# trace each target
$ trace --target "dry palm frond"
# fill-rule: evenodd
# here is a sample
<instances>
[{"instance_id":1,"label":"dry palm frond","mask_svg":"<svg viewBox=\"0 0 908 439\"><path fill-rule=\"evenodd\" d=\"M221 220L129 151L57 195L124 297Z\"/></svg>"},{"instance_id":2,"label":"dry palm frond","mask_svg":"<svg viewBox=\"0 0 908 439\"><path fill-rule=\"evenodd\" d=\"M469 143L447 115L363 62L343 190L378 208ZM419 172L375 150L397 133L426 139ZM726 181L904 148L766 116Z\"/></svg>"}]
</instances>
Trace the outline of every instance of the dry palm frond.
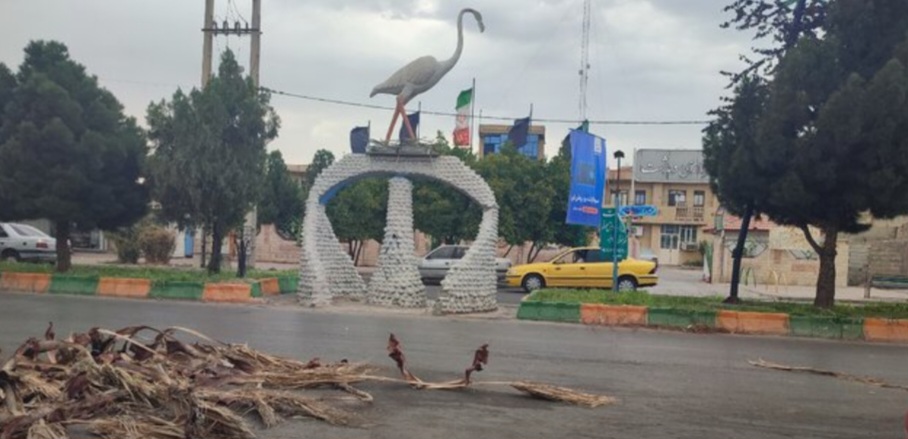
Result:
<instances>
[{"instance_id":1,"label":"dry palm frond","mask_svg":"<svg viewBox=\"0 0 908 439\"><path fill-rule=\"evenodd\" d=\"M518 381L510 384L513 388L526 393L534 397L547 400L564 402L576 405L586 406L592 408L617 402L616 399L606 396L586 393L567 388L554 386L546 384L523 381Z\"/></svg>"},{"instance_id":2,"label":"dry palm frond","mask_svg":"<svg viewBox=\"0 0 908 439\"><path fill-rule=\"evenodd\" d=\"M143 439L147 438L162 439L182 439L186 438L184 429L173 422L149 415L139 416L120 416L113 418L96 419L84 423L89 432L105 439Z\"/></svg>"},{"instance_id":3,"label":"dry palm frond","mask_svg":"<svg viewBox=\"0 0 908 439\"><path fill-rule=\"evenodd\" d=\"M766 361L762 359L755 361L749 359L748 363L754 366L758 367L791 372L797 372L828 376L848 381L857 382L884 388L904 390L908 390L908 386L889 383L877 378L872 377L858 376L840 372L804 367L790 366Z\"/></svg>"},{"instance_id":4,"label":"dry palm frond","mask_svg":"<svg viewBox=\"0 0 908 439\"><path fill-rule=\"evenodd\" d=\"M17 376L20 385L19 392L23 400L31 400L36 397L39 401L50 401L58 399L62 394L62 387L60 382L47 380L39 374L34 372L24 372Z\"/></svg>"},{"instance_id":5,"label":"dry palm frond","mask_svg":"<svg viewBox=\"0 0 908 439\"><path fill-rule=\"evenodd\" d=\"M47 424L44 420L40 420L29 428L27 434L27 439L69 439L69 438L64 427L58 423L52 424Z\"/></svg>"}]
</instances>

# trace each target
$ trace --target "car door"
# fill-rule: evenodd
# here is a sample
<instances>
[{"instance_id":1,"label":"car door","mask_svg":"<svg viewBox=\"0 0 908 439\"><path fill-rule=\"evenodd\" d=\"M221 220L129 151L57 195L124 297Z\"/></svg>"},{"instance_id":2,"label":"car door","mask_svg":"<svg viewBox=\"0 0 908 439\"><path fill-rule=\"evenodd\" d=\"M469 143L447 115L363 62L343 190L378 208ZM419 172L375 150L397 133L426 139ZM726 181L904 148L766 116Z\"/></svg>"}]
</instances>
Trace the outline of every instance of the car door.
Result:
<instances>
[{"instance_id":1,"label":"car door","mask_svg":"<svg viewBox=\"0 0 908 439\"><path fill-rule=\"evenodd\" d=\"M577 287L581 285L581 279L585 270L582 266L585 261L587 251L584 249L579 249L565 254L561 257L555 260L549 276L547 276L547 285L554 287Z\"/></svg>"},{"instance_id":2,"label":"car door","mask_svg":"<svg viewBox=\"0 0 908 439\"><path fill-rule=\"evenodd\" d=\"M597 249L589 249L586 253L584 262L579 264L578 270L579 272L577 277L575 286L585 288L611 288L612 267L612 263L606 260L602 252Z\"/></svg>"},{"instance_id":3,"label":"car door","mask_svg":"<svg viewBox=\"0 0 908 439\"><path fill-rule=\"evenodd\" d=\"M423 279L439 279L444 277L451 265L453 265L456 247L452 246L442 246L437 248L425 256L420 266L420 274Z\"/></svg>"},{"instance_id":4,"label":"car door","mask_svg":"<svg viewBox=\"0 0 908 439\"><path fill-rule=\"evenodd\" d=\"M10 237L6 229L6 224L0 224L0 254L10 246Z\"/></svg>"}]
</instances>

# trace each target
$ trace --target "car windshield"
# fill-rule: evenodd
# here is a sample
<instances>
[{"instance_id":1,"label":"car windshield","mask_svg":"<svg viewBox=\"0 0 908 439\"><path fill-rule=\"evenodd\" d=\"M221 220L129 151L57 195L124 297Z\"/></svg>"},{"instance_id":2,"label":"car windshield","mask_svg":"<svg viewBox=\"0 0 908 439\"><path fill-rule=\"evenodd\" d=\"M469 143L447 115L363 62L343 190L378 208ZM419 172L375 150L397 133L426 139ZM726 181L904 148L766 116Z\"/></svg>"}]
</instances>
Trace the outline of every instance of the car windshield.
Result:
<instances>
[{"instance_id":1,"label":"car windshield","mask_svg":"<svg viewBox=\"0 0 908 439\"><path fill-rule=\"evenodd\" d=\"M15 232L21 236L40 237L45 237L49 238L50 236L40 230L28 225L18 224L10 224L10 226Z\"/></svg>"}]
</instances>

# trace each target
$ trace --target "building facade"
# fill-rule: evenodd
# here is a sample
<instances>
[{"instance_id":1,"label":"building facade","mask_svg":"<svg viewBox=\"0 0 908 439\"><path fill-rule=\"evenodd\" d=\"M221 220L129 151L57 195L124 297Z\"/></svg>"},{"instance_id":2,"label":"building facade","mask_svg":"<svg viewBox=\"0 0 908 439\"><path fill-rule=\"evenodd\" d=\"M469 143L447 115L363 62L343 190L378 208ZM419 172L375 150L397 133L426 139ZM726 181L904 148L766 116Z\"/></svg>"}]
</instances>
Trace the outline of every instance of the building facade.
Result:
<instances>
[{"instance_id":1,"label":"building facade","mask_svg":"<svg viewBox=\"0 0 908 439\"><path fill-rule=\"evenodd\" d=\"M508 140L508 133L512 126L503 124L480 124L479 129L480 147L478 153L480 157L490 154L497 154ZM527 137L527 143L523 146L518 148L518 152L529 157L545 160L545 126L539 125L531 125Z\"/></svg>"},{"instance_id":2,"label":"building facade","mask_svg":"<svg viewBox=\"0 0 908 439\"><path fill-rule=\"evenodd\" d=\"M719 206L717 198L709 188L708 177L702 165L702 152L698 150L645 149L636 151L633 167L622 167L618 181L618 169L610 169L606 185L608 194L607 205L615 205L614 190L618 190L621 205L651 205L657 207L658 215L625 218L630 236L629 243L631 256L651 253L658 258L660 264L671 265L691 264L702 259L700 252L700 242L712 239L704 235L704 229L711 226Z\"/></svg>"}]
</instances>

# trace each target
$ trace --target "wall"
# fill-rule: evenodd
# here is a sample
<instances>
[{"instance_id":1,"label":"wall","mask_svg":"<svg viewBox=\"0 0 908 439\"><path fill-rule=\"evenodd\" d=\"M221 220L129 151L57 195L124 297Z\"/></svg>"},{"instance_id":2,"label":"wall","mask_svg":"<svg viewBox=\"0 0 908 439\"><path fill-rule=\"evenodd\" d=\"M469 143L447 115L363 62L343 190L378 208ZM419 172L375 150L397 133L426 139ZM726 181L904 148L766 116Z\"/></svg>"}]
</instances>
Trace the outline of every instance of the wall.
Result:
<instances>
[{"instance_id":1,"label":"wall","mask_svg":"<svg viewBox=\"0 0 908 439\"><path fill-rule=\"evenodd\" d=\"M782 285L805 286L815 286L819 270L819 259L798 259L790 251L768 248L754 258L743 258L742 263L742 273L741 284L753 285L755 280L758 287ZM717 283L727 283L731 282L732 262L731 252L717 237L714 241L713 281ZM836 259L836 286L846 286L848 278L849 242L839 241L837 248L838 255ZM734 241L738 235L726 236L726 242Z\"/></svg>"},{"instance_id":2,"label":"wall","mask_svg":"<svg viewBox=\"0 0 908 439\"><path fill-rule=\"evenodd\" d=\"M902 239L900 240L890 240L874 242L870 244L870 250L868 259L870 272L874 276L904 276L908 275L908 240Z\"/></svg>"}]
</instances>

